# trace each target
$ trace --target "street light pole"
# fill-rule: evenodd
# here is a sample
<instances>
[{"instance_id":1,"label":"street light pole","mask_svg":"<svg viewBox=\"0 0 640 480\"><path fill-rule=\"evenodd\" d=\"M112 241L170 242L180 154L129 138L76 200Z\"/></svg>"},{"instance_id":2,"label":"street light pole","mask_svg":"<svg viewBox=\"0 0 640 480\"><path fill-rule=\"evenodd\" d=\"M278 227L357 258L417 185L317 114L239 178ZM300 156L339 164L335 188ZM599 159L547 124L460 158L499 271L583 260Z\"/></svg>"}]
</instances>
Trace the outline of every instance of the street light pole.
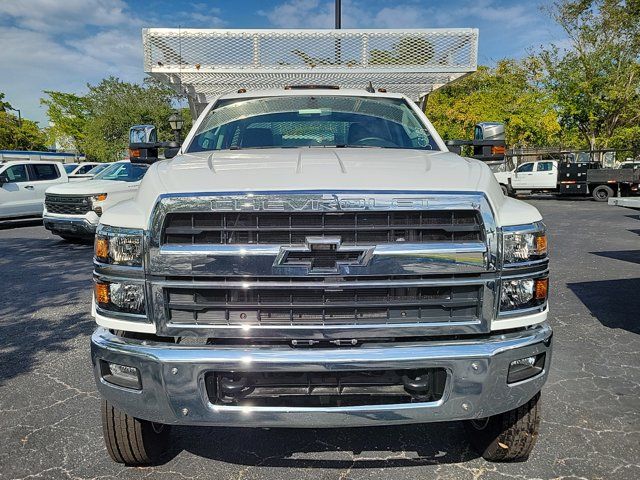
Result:
<instances>
[{"instance_id":1,"label":"street light pole","mask_svg":"<svg viewBox=\"0 0 640 480\"><path fill-rule=\"evenodd\" d=\"M18 113L18 123L21 128L22 126L21 113L20 109L16 109L10 106L6 106L7 109L15 111Z\"/></svg>"}]
</instances>

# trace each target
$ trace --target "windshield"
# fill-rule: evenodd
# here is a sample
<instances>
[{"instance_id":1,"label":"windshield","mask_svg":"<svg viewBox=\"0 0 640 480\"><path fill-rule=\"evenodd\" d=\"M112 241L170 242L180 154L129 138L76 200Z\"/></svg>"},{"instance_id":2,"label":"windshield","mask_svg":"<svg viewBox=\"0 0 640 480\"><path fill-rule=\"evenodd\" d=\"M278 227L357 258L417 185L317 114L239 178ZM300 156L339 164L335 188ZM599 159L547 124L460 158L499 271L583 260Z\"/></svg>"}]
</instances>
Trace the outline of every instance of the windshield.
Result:
<instances>
[{"instance_id":1,"label":"windshield","mask_svg":"<svg viewBox=\"0 0 640 480\"><path fill-rule=\"evenodd\" d=\"M141 180L148 168L148 165L144 164L137 164L126 162L118 162L113 164L112 164L94 177L94 180L109 180L116 181L135 182Z\"/></svg>"},{"instance_id":2,"label":"windshield","mask_svg":"<svg viewBox=\"0 0 640 480\"><path fill-rule=\"evenodd\" d=\"M113 164L108 163L104 163L106 164L97 165L87 172L87 175L96 175L102 171L106 168L112 165Z\"/></svg>"},{"instance_id":3,"label":"windshield","mask_svg":"<svg viewBox=\"0 0 640 480\"><path fill-rule=\"evenodd\" d=\"M266 148L328 147L357 147L438 150L437 144L406 102L400 99L337 96L283 96L241 100L233 100L220 104L204 118L188 148L188 152Z\"/></svg>"},{"instance_id":4,"label":"windshield","mask_svg":"<svg viewBox=\"0 0 640 480\"><path fill-rule=\"evenodd\" d=\"M69 174L75 170L77 168L78 164L66 164L65 163L64 168L67 174Z\"/></svg>"}]
</instances>

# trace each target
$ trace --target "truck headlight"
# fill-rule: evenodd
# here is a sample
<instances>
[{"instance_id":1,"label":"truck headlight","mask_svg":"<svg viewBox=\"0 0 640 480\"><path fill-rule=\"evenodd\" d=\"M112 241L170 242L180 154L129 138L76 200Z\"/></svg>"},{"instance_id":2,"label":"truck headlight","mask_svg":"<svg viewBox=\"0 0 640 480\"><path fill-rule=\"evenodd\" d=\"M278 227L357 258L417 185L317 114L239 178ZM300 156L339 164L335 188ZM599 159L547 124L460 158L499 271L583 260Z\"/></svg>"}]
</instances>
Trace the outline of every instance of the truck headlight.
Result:
<instances>
[{"instance_id":1,"label":"truck headlight","mask_svg":"<svg viewBox=\"0 0 640 480\"><path fill-rule=\"evenodd\" d=\"M142 266L143 239L143 231L136 229L127 229L104 226L99 226L96 233L94 247L96 260L102 263L129 266Z\"/></svg>"},{"instance_id":2,"label":"truck headlight","mask_svg":"<svg viewBox=\"0 0 640 480\"><path fill-rule=\"evenodd\" d=\"M103 212L103 210L102 206L98 205L98 203L106 200L108 195L107 193L100 193L102 194L97 194L90 197L92 206L92 210L99 216L101 216Z\"/></svg>"},{"instance_id":3,"label":"truck headlight","mask_svg":"<svg viewBox=\"0 0 640 480\"><path fill-rule=\"evenodd\" d=\"M503 254L504 264L515 264L543 259L547 256L547 240L545 227L540 221L534 224L511 227L505 227L503 230Z\"/></svg>"},{"instance_id":4,"label":"truck headlight","mask_svg":"<svg viewBox=\"0 0 640 480\"><path fill-rule=\"evenodd\" d=\"M115 312L134 314L145 314L145 307L144 284L138 284L119 282L111 282L95 280L95 300L99 307L103 309Z\"/></svg>"},{"instance_id":5,"label":"truck headlight","mask_svg":"<svg viewBox=\"0 0 640 480\"><path fill-rule=\"evenodd\" d=\"M500 311L503 312L532 308L543 305L547 301L548 293L548 277L543 278L531 278L502 280Z\"/></svg>"}]
</instances>

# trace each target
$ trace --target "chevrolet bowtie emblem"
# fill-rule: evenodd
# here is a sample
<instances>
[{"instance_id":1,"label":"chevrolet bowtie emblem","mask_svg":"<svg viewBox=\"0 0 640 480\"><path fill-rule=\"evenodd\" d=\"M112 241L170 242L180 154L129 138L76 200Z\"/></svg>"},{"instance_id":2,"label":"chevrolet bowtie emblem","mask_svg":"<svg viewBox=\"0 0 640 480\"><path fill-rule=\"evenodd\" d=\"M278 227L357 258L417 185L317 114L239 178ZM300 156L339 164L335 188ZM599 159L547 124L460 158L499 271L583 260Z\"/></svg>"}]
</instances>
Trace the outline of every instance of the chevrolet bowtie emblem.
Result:
<instances>
[{"instance_id":1,"label":"chevrolet bowtie emblem","mask_svg":"<svg viewBox=\"0 0 640 480\"><path fill-rule=\"evenodd\" d=\"M323 237L306 237L305 246L282 247L274 263L274 267L286 267L296 269L303 269L310 273L340 273L341 267L366 266L372 255L374 247L346 246L341 245L341 237L335 236L327 236Z\"/></svg>"}]
</instances>

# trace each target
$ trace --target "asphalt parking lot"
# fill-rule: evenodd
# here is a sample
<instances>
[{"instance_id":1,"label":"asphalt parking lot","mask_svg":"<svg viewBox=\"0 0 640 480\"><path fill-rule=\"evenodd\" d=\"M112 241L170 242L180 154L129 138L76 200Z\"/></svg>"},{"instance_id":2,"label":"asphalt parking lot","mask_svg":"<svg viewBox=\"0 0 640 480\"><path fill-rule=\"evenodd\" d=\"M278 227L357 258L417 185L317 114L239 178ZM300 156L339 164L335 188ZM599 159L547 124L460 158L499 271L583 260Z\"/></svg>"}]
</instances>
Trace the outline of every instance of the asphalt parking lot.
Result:
<instances>
[{"instance_id":1,"label":"asphalt parking lot","mask_svg":"<svg viewBox=\"0 0 640 480\"><path fill-rule=\"evenodd\" d=\"M263 430L179 427L172 430L172 448L161 466L131 469L111 462L103 445L98 396L95 389L89 360L89 336L94 326L89 314L92 247L65 243L34 222L0 226L0 478L87 479L91 478L244 479L354 479L359 478L428 479L535 478L640 479L640 220L636 212L588 201L563 201L541 199L530 201L542 211L549 229L552 264L551 323L555 330L555 349L551 374L543 393L543 420L541 437L529 461L515 464L489 464L470 451L461 423L337 430Z\"/></svg>"}]
</instances>

